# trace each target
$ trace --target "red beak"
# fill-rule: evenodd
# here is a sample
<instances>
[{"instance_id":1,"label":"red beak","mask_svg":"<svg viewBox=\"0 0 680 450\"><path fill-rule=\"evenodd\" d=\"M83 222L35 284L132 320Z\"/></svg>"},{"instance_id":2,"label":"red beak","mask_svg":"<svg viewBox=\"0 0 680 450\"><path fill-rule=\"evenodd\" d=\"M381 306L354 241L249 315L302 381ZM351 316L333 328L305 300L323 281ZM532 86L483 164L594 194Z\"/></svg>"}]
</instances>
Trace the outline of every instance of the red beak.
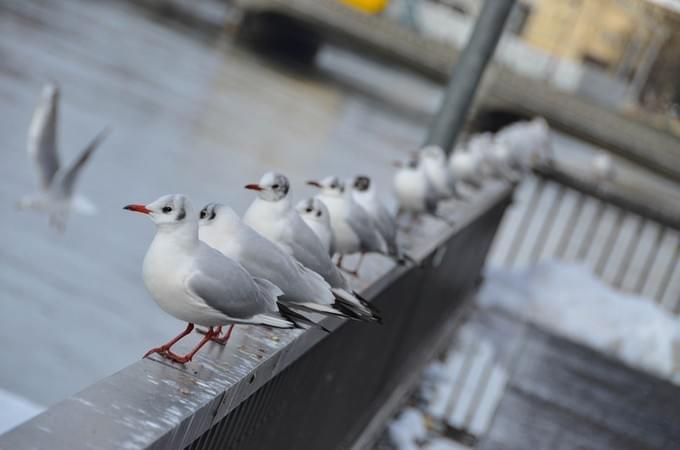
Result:
<instances>
[{"instance_id":1,"label":"red beak","mask_svg":"<svg viewBox=\"0 0 680 450\"><path fill-rule=\"evenodd\" d=\"M128 204L130 205L126 205L123 209L141 213L144 214L148 214L152 212L152 211L147 208L143 205L139 204Z\"/></svg>"},{"instance_id":2,"label":"red beak","mask_svg":"<svg viewBox=\"0 0 680 450\"><path fill-rule=\"evenodd\" d=\"M322 188L322 185L317 181L307 181L307 184L313 186L317 187L318 188Z\"/></svg>"},{"instance_id":3,"label":"red beak","mask_svg":"<svg viewBox=\"0 0 680 450\"><path fill-rule=\"evenodd\" d=\"M253 190L258 192L263 190L263 188L257 184L248 184L245 186L245 189Z\"/></svg>"}]
</instances>

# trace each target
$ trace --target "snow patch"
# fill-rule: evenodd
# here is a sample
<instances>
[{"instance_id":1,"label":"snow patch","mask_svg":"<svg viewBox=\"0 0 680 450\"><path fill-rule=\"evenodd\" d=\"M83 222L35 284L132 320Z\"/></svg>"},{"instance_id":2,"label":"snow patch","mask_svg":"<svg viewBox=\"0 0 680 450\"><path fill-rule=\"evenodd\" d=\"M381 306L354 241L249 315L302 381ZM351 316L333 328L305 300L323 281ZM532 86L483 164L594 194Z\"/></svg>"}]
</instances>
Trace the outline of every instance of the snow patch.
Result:
<instances>
[{"instance_id":1,"label":"snow patch","mask_svg":"<svg viewBox=\"0 0 680 450\"><path fill-rule=\"evenodd\" d=\"M425 418L420 410L413 408L406 408L389 426L389 435L392 442L397 450L415 450L419 449L417 442L425 439L427 435L427 431L425 423Z\"/></svg>"},{"instance_id":2,"label":"snow patch","mask_svg":"<svg viewBox=\"0 0 680 450\"><path fill-rule=\"evenodd\" d=\"M34 403L17 395L0 388L0 435L25 421L44 411L45 408Z\"/></svg>"},{"instance_id":3,"label":"snow patch","mask_svg":"<svg viewBox=\"0 0 680 450\"><path fill-rule=\"evenodd\" d=\"M498 270L489 270L478 300L482 307L498 307L591 347L615 356L628 364L656 373L680 385L680 321L675 317L648 299L616 291L598 279L587 265L552 261L516 271Z\"/></svg>"}]
</instances>

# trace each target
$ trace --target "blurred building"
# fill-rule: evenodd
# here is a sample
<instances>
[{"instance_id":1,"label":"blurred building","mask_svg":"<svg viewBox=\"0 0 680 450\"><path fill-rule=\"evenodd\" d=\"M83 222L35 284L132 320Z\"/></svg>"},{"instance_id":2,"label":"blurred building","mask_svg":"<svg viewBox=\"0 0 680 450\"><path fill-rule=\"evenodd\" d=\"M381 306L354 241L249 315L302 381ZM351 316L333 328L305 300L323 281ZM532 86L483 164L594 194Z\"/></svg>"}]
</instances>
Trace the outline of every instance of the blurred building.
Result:
<instances>
[{"instance_id":1,"label":"blurred building","mask_svg":"<svg viewBox=\"0 0 680 450\"><path fill-rule=\"evenodd\" d=\"M677 67L677 45L680 34L680 2L668 0L537 0L523 2L528 15L521 34L527 43L556 57L597 68L628 84L627 95L631 101L641 101L643 97L652 98L677 98L677 71L663 67ZM655 102L647 100L647 106Z\"/></svg>"}]
</instances>

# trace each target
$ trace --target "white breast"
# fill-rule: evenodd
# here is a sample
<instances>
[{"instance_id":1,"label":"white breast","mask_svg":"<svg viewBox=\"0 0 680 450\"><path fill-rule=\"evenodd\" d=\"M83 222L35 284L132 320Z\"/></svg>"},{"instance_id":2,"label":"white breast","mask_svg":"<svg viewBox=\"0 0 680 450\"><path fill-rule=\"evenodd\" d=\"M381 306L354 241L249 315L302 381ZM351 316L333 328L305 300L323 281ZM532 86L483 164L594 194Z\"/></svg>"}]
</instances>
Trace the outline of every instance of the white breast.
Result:
<instances>
[{"instance_id":1,"label":"white breast","mask_svg":"<svg viewBox=\"0 0 680 450\"><path fill-rule=\"evenodd\" d=\"M395 194L402 210L413 212L421 212L425 210L425 201L427 189L427 183L421 171L404 169L406 170L400 170L395 174L393 182Z\"/></svg>"},{"instance_id":2,"label":"white breast","mask_svg":"<svg viewBox=\"0 0 680 450\"><path fill-rule=\"evenodd\" d=\"M331 230L326 224L308 217L302 215L302 217L305 222L312 230L316 235L322 243L327 253L330 253L331 246L332 240Z\"/></svg>"},{"instance_id":3,"label":"white breast","mask_svg":"<svg viewBox=\"0 0 680 450\"><path fill-rule=\"evenodd\" d=\"M359 238L347 222L347 217L349 213L349 208L347 201L344 197L326 196L317 196L326 206L329 212L331 226L334 238L335 249L339 253L346 254L355 253L360 250L360 243Z\"/></svg>"},{"instance_id":4,"label":"white breast","mask_svg":"<svg viewBox=\"0 0 680 450\"><path fill-rule=\"evenodd\" d=\"M143 266L143 278L148 291L159 306L167 313L180 320L204 326L210 326L223 325L229 323L228 318L218 311L210 307L199 298L189 294L185 286L185 281L191 272L192 258L176 250L171 242L161 236L157 235L146 254Z\"/></svg>"}]
</instances>

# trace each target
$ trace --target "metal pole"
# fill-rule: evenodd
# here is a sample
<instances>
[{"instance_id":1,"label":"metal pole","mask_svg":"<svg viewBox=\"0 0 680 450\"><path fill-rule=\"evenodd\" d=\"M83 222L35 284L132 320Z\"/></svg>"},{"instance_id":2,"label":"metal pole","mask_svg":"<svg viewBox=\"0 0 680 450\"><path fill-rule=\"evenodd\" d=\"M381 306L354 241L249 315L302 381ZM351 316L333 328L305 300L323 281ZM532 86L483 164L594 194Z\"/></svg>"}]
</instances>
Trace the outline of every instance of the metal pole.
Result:
<instances>
[{"instance_id":1,"label":"metal pole","mask_svg":"<svg viewBox=\"0 0 680 450\"><path fill-rule=\"evenodd\" d=\"M465 123L465 119L472 103L478 85L488 61L491 59L515 0L485 0L484 4L475 25L472 33L456 65L440 107L429 130L426 141L426 145L440 145L448 154L455 143L457 136Z\"/></svg>"}]
</instances>

